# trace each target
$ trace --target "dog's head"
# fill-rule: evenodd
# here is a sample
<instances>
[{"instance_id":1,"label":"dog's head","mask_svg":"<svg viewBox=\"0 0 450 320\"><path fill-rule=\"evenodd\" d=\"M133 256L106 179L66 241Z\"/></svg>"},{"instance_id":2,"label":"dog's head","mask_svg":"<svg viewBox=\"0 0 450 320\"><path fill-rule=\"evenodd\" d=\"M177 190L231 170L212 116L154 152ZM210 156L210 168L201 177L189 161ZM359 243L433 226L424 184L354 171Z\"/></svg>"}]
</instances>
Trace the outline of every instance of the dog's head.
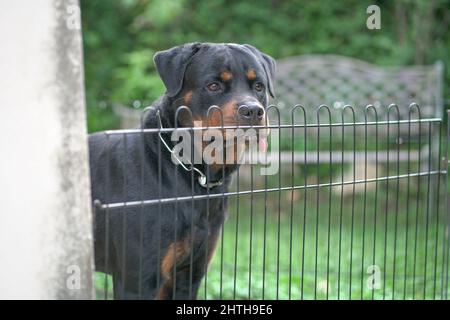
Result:
<instances>
[{"instance_id":1,"label":"dog's head","mask_svg":"<svg viewBox=\"0 0 450 320\"><path fill-rule=\"evenodd\" d=\"M225 126L263 126L267 125L266 109L268 104L269 96L274 97L274 86L275 60L250 45L230 44L192 43L176 47L156 53L154 60L158 72L166 88L166 102L164 106L167 115L175 116L175 111L181 106L186 106L191 112L178 112L177 117L177 126L186 126L218 127ZM268 130L257 130L260 150L267 148L267 140ZM240 154L243 146L236 146L235 155ZM223 139L230 138L228 129Z\"/></svg>"},{"instance_id":2,"label":"dog's head","mask_svg":"<svg viewBox=\"0 0 450 320\"><path fill-rule=\"evenodd\" d=\"M268 103L269 95L274 97L273 81L275 70L275 63L273 59L250 45L198 43L193 43L176 47L157 53L154 58L157 70L167 89L166 94L171 102L170 108L175 109L182 105L187 106L192 113L194 120L201 121L207 126L265 125L265 109ZM218 106L221 110L223 121L220 112L208 111L211 106Z\"/></svg>"}]
</instances>

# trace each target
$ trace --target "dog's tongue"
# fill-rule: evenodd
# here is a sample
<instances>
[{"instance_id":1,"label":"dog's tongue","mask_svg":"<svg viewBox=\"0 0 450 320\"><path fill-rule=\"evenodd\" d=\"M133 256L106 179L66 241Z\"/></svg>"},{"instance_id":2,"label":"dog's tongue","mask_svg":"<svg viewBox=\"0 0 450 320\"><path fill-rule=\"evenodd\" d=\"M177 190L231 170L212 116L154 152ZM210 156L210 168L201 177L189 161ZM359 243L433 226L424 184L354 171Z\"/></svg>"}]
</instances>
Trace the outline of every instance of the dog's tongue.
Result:
<instances>
[{"instance_id":1,"label":"dog's tongue","mask_svg":"<svg viewBox=\"0 0 450 320\"><path fill-rule=\"evenodd\" d=\"M259 151L262 152L266 152L268 148L268 145L267 138L264 138L260 137L259 140Z\"/></svg>"}]
</instances>

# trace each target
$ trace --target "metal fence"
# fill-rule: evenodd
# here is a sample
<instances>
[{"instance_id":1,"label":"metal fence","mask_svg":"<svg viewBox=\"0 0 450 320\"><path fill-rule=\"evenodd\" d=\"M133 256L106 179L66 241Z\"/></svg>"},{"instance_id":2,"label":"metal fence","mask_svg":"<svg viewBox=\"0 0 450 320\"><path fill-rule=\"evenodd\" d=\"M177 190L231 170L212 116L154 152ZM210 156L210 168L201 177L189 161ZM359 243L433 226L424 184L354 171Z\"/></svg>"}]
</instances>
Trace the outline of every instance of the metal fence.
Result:
<instances>
[{"instance_id":1,"label":"metal fence","mask_svg":"<svg viewBox=\"0 0 450 320\"><path fill-rule=\"evenodd\" d=\"M339 110L321 106L315 111L314 122L309 121L308 111L297 105L289 113L290 123L281 123L286 117L273 105L266 110L271 124L264 127L235 127L145 128L104 132L108 144L123 144L124 157L131 153L127 145L132 136L141 136L143 143L149 137L154 137L157 148L154 164L157 179L151 182L160 192L149 194L144 191L146 175L141 164L110 163L108 154L104 160L105 176L122 175L121 185L109 186L112 180L103 180L105 193L95 201L96 227L105 231L105 241L96 246L96 254L103 250L103 264L112 264L113 257L108 253L116 244L110 242L112 233L122 231L122 239L141 242L131 253L127 244L115 249L116 261L122 261L120 279L134 279L138 284L137 298L156 298L163 287L169 290L167 297L178 298L179 279L192 289L193 273L200 267L205 273L198 291L198 299L447 299L449 291L448 279L450 242L449 237L450 218L448 200L448 143L450 132L441 118L422 118L419 106L413 104L408 107L391 105L386 109L369 105L362 110L346 106ZM184 170L178 162L164 163L164 154L170 154L159 134L183 130L193 135L195 131L234 129L271 129L270 151L257 155L259 163L239 165L229 189L204 188L199 194L197 183L199 173L194 170ZM216 251L213 259L195 267L196 252L189 250L180 255L172 244L178 243L182 231L178 229L140 223L137 232L129 226L151 215L157 220L172 219L174 225L186 217L178 212L196 211L200 204L206 209L206 219L213 217L218 203L228 207L226 220L214 245L207 241L206 252ZM113 281L109 275L98 272L96 276L97 298L112 299ZM190 190L172 189L170 195L162 189L169 179L175 186L180 175L188 175L192 182ZM128 183L126 176L129 170L140 171L140 185ZM166 253L173 254L170 277L163 274ZM154 243L152 259L145 259L144 250L150 250L144 243L150 237ZM161 175L161 166L173 166L174 177ZM192 213L187 234L197 233L195 217ZM120 215L121 223L109 227L108 220L112 215ZM123 198L108 197L111 189L122 190ZM136 187L141 198L131 198L128 191ZM261 169L270 165L277 169L263 175ZM188 277L183 280L177 276L182 268ZM124 265L130 254L135 265ZM122 295L128 285L121 283ZM116 290L115 297L122 298L121 293ZM135 277L127 278L127 272L133 273Z\"/></svg>"}]
</instances>

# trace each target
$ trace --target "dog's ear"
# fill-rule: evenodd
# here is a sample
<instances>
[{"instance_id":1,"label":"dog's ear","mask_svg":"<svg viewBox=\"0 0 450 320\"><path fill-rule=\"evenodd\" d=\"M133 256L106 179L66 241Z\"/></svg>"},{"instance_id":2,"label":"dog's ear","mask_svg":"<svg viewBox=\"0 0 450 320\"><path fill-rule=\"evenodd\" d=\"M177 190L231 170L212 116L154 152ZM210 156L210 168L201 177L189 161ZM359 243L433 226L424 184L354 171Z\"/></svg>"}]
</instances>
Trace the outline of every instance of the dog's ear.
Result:
<instances>
[{"instance_id":1,"label":"dog's ear","mask_svg":"<svg viewBox=\"0 0 450 320\"><path fill-rule=\"evenodd\" d=\"M276 64L274 59L268 55L261 52L257 49L251 45L247 44L242 45L245 47L253 53L262 64L268 80L268 86L269 92L272 98L275 98L274 89L274 84L275 74Z\"/></svg>"},{"instance_id":2,"label":"dog's ear","mask_svg":"<svg viewBox=\"0 0 450 320\"><path fill-rule=\"evenodd\" d=\"M182 87L186 68L191 59L200 49L202 43L191 43L158 52L154 56L154 61L157 71L161 78L166 88L166 93L169 97L173 97L179 93Z\"/></svg>"}]
</instances>

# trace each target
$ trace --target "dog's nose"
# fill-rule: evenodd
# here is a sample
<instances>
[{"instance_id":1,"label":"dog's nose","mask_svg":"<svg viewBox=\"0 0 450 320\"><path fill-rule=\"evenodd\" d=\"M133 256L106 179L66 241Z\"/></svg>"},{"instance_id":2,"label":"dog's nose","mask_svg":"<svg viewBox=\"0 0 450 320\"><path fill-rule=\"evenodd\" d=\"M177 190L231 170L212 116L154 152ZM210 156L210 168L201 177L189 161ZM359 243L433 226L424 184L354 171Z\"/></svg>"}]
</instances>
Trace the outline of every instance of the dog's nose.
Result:
<instances>
[{"instance_id":1,"label":"dog's nose","mask_svg":"<svg viewBox=\"0 0 450 320\"><path fill-rule=\"evenodd\" d=\"M264 116L264 110L260 104L253 102L247 102L249 103L241 104L238 108L238 115L243 119L249 121L253 123L256 123L262 120Z\"/></svg>"}]
</instances>

